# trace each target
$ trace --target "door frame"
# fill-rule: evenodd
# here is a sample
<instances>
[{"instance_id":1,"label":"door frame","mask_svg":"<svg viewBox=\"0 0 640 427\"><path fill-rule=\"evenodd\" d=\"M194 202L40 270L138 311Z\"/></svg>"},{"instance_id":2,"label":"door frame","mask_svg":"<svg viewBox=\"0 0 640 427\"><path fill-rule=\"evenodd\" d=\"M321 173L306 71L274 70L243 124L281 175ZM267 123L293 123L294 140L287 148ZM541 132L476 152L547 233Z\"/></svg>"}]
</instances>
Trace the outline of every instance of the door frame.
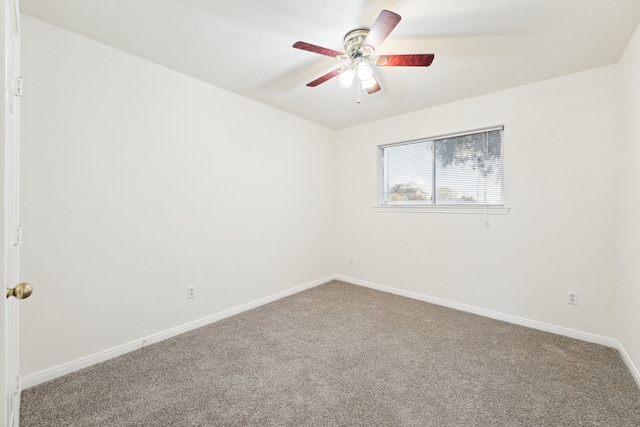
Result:
<instances>
[{"instance_id":1,"label":"door frame","mask_svg":"<svg viewBox=\"0 0 640 427\"><path fill-rule=\"evenodd\" d=\"M0 18L2 33L1 53L4 59L1 75L4 88L4 99L2 103L2 128L0 133L2 140L1 176L3 225L0 231L4 249L0 267L2 267L5 288L12 288L19 283L19 246L20 242L19 215L19 147L19 119L21 88L20 71L20 31L19 0L4 0ZM0 379L0 422L9 427L18 427L20 398L21 391L19 369L19 336L18 327L19 316L17 300L0 296L4 300L0 317L0 365L2 373Z\"/></svg>"},{"instance_id":2,"label":"door frame","mask_svg":"<svg viewBox=\"0 0 640 427\"><path fill-rule=\"evenodd\" d=\"M5 76L6 72L6 23L8 11L8 7L7 0L4 0L0 9L0 23L1 33L0 54L4 60L3 65L0 69L0 82L2 82L3 92L3 100L0 104L0 110L2 118L0 121L0 136L2 143L2 148L0 151L0 198L2 201L2 223L0 227L0 239L3 245L3 254L0 258L0 268L3 278L3 283L6 287L5 263L6 265L6 249L8 242L6 235L6 228L5 220L6 216L5 191L5 154L6 150L5 145L5 116L6 80ZM7 373L5 353L7 349L7 345L5 329L5 324L6 304L3 302L0 314L0 420L3 420L6 426L6 417L9 407L6 397L8 388L6 379Z\"/></svg>"}]
</instances>

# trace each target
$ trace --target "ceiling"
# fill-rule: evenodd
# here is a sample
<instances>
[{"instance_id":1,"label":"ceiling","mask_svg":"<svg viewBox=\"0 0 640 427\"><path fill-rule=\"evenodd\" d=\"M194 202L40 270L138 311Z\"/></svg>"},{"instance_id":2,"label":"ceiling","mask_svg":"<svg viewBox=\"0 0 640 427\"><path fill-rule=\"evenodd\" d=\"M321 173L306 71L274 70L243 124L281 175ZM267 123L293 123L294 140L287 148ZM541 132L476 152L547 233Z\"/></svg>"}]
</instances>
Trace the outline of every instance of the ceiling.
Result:
<instances>
[{"instance_id":1,"label":"ceiling","mask_svg":"<svg viewBox=\"0 0 640 427\"><path fill-rule=\"evenodd\" d=\"M21 0L21 10L25 14L294 115L333 129L339 129L617 62L640 21L640 0L226 0ZM383 8L398 13L403 18L376 53L383 54L434 53L436 58L430 67L376 67L375 72L382 90L374 94L362 94L362 104L356 104L355 87L343 88L336 78L314 88L306 87L306 83L348 62L292 48L293 43L299 40L343 52L343 37L349 30L370 27Z\"/></svg>"}]
</instances>

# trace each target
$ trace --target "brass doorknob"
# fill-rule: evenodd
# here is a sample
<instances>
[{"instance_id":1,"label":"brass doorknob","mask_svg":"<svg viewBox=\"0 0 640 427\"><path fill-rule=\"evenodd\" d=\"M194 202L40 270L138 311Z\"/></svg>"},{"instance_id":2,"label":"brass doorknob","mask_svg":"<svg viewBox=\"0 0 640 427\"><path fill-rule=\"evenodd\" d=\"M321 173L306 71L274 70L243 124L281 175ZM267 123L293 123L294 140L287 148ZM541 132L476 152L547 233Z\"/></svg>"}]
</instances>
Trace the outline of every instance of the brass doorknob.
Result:
<instances>
[{"instance_id":1,"label":"brass doorknob","mask_svg":"<svg viewBox=\"0 0 640 427\"><path fill-rule=\"evenodd\" d=\"M33 290L32 286L26 282L21 282L16 287L12 288L7 288L6 293L6 297L14 296L18 299L23 299L27 298L32 294Z\"/></svg>"}]
</instances>

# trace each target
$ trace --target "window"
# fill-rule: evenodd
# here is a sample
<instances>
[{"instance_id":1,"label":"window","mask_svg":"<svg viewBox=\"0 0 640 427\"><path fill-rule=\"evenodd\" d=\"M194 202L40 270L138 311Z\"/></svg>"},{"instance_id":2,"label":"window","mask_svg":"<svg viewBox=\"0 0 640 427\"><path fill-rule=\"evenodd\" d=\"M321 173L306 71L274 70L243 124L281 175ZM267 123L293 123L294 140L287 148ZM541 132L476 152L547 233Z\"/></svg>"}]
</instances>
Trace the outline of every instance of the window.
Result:
<instances>
[{"instance_id":1,"label":"window","mask_svg":"<svg viewBox=\"0 0 640 427\"><path fill-rule=\"evenodd\" d=\"M474 206L504 206L504 201L502 127L396 144L381 146L382 172L381 206Z\"/></svg>"}]
</instances>

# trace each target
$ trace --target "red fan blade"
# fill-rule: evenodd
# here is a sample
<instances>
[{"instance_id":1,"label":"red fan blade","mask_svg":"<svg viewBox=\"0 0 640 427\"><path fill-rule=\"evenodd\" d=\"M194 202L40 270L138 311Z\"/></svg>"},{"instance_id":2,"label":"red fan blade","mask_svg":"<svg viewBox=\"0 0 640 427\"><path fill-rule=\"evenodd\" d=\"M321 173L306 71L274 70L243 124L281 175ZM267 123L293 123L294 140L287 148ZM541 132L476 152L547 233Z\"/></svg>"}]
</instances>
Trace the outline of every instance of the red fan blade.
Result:
<instances>
[{"instance_id":1,"label":"red fan blade","mask_svg":"<svg viewBox=\"0 0 640 427\"><path fill-rule=\"evenodd\" d=\"M369 31L367 36L362 44L362 52L368 55L374 52L382 43L399 22L401 20L401 16L393 12L386 10L382 10L378 17Z\"/></svg>"},{"instance_id":2,"label":"red fan blade","mask_svg":"<svg viewBox=\"0 0 640 427\"><path fill-rule=\"evenodd\" d=\"M347 70L348 70L348 67L344 66L343 66L328 73L307 84L306 86L311 87L315 87L325 82L330 79L335 77Z\"/></svg>"},{"instance_id":3,"label":"red fan blade","mask_svg":"<svg viewBox=\"0 0 640 427\"><path fill-rule=\"evenodd\" d=\"M378 82L375 77L376 76L372 76L366 83L368 83L366 87L365 85L365 90L366 90L368 94L372 94L380 90L381 90L381 88ZM370 81L372 80L373 82Z\"/></svg>"},{"instance_id":4,"label":"red fan blade","mask_svg":"<svg viewBox=\"0 0 640 427\"><path fill-rule=\"evenodd\" d=\"M379 66L423 66L423 67L431 65L434 59L434 54L408 54L406 55L386 55L378 56L375 60L375 64Z\"/></svg>"},{"instance_id":5,"label":"red fan blade","mask_svg":"<svg viewBox=\"0 0 640 427\"><path fill-rule=\"evenodd\" d=\"M299 49L315 53L332 57L338 59L346 59L349 57L345 53L322 47L307 43L305 42L299 41L294 43L293 47Z\"/></svg>"}]
</instances>

